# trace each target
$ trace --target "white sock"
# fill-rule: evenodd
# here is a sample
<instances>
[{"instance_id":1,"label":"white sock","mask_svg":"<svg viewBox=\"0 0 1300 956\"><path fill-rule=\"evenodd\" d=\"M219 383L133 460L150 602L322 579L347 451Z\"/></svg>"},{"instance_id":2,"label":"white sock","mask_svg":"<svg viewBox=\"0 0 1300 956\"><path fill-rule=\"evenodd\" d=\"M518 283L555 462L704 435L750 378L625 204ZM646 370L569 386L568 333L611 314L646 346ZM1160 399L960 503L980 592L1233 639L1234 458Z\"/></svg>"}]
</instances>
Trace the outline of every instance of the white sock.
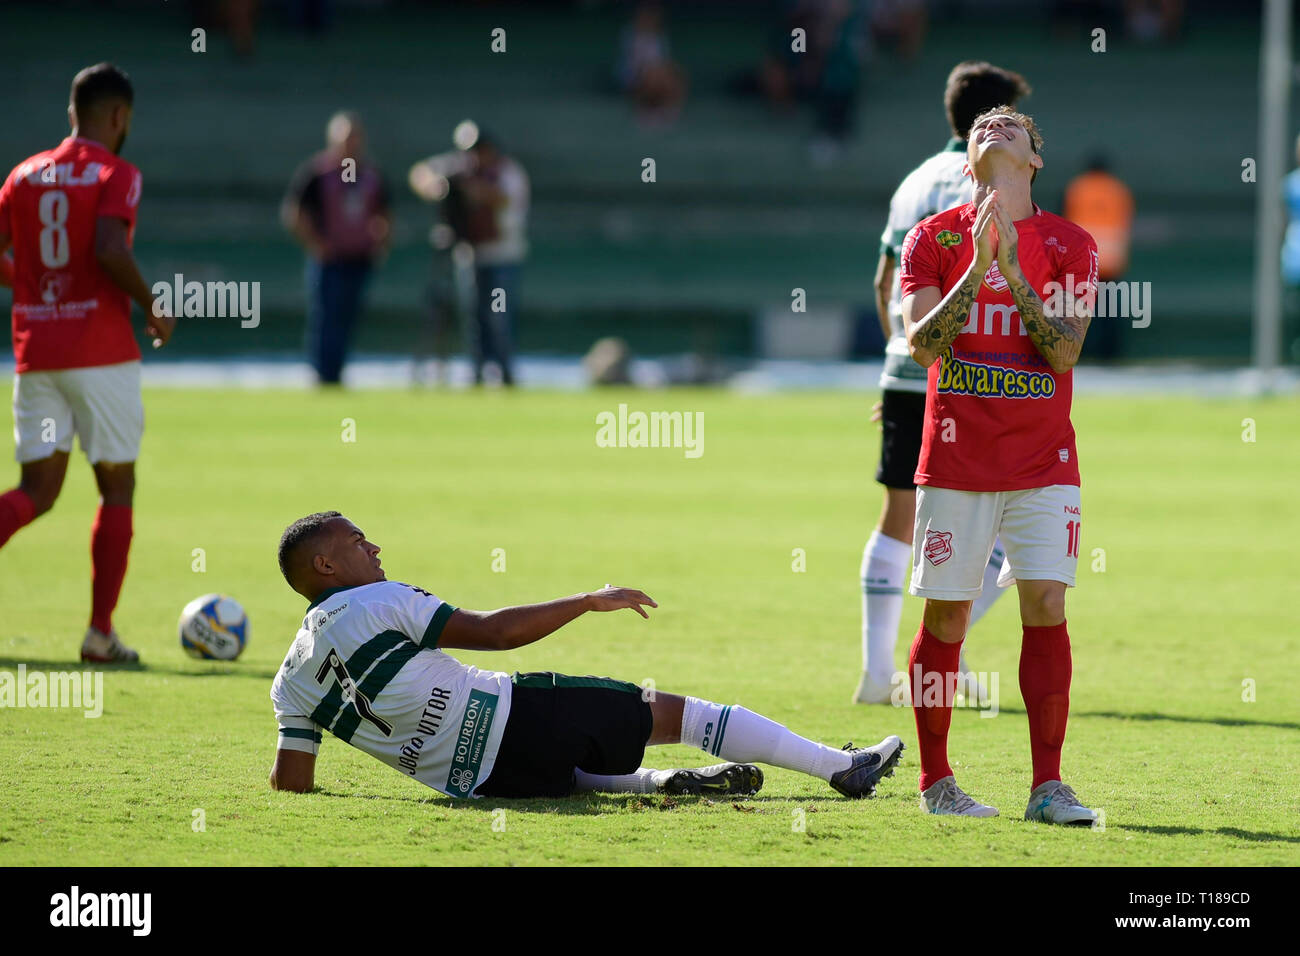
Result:
<instances>
[{"instance_id":1,"label":"white sock","mask_svg":"<svg viewBox=\"0 0 1300 956\"><path fill-rule=\"evenodd\" d=\"M639 768L631 774L619 775L606 775L590 774L575 768L576 791L596 791L646 794L656 792L662 780L666 775L670 775L673 771L661 771L645 768Z\"/></svg>"},{"instance_id":2,"label":"white sock","mask_svg":"<svg viewBox=\"0 0 1300 956\"><path fill-rule=\"evenodd\" d=\"M895 670L894 656L903 603L903 589L911 570L912 546L876 531L871 534L864 550L860 573L860 581L863 593L862 614L863 668L877 683L890 684Z\"/></svg>"},{"instance_id":3,"label":"white sock","mask_svg":"<svg viewBox=\"0 0 1300 956\"><path fill-rule=\"evenodd\" d=\"M981 594L972 604L969 626L971 627L985 614L1004 592L1011 589L998 588L997 582L1005 555L998 538L994 544L989 561L985 568Z\"/></svg>"},{"instance_id":4,"label":"white sock","mask_svg":"<svg viewBox=\"0 0 1300 956\"><path fill-rule=\"evenodd\" d=\"M822 745L801 737L779 724L739 706L726 706L687 696L683 712L681 743L700 748L730 762L759 762L812 775L828 781L832 775L851 766L852 758L847 752Z\"/></svg>"}]
</instances>

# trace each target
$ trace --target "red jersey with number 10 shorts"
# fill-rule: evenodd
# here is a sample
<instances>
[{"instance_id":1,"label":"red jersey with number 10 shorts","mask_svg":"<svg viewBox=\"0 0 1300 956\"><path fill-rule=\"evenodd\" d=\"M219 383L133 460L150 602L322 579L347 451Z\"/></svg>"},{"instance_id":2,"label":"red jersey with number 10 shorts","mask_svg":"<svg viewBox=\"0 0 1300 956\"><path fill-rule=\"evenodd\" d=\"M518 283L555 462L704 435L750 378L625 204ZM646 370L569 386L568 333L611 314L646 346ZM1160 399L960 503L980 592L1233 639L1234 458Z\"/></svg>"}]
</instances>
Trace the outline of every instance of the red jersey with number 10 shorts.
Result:
<instances>
[{"instance_id":1,"label":"red jersey with number 10 shorts","mask_svg":"<svg viewBox=\"0 0 1300 956\"><path fill-rule=\"evenodd\" d=\"M12 323L17 373L110 365L141 359L130 321L131 298L111 281L95 259L96 219L106 215L126 221L129 241L133 236L142 183L139 170L94 141L69 137L53 149L37 154L15 167L0 189L0 224L10 234L14 252L14 273Z\"/></svg>"},{"instance_id":2,"label":"red jersey with number 10 shorts","mask_svg":"<svg viewBox=\"0 0 1300 956\"><path fill-rule=\"evenodd\" d=\"M995 261L981 283L965 327L945 354L929 368L924 432L915 480L916 484L976 492L998 492L1081 483L1071 422L1072 370L1055 374L1026 333L1008 285ZM1046 303L1052 282L1081 299L1095 297L1098 258L1096 244L1085 230L1036 206L1034 216L1016 222L1019 262L1028 282ZM938 287L944 296L959 283L975 257L971 234L977 210L973 201L920 221L909 233L903 245L900 284L902 297L925 287Z\"/></svg>"}]
</instances>

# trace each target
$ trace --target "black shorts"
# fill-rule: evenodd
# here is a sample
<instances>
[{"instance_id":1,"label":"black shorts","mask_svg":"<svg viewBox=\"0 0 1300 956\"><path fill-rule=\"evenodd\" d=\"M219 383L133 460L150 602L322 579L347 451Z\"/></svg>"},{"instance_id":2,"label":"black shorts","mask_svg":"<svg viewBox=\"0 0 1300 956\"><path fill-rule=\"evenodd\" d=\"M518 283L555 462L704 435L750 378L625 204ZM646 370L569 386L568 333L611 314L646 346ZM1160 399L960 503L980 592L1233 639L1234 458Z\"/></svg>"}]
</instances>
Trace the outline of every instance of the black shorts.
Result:
<instances>
[{"instance_id":1,"label":"black shorts","mask_svg":"<svg viewBox=\"0 0 1300 956\"><path fill-rule=\"evenodd\" d=\"M650 706L642 697L642 688L632 683L600 677L576 677L546 672L512 675L512 704L491 776L474 791L477 795L510 798L568 796L575 788L575 768L594 774L614 775L631 773L640 767L654 723Z\"/></svg>"},{"instance_id":2,"label":"black shorts","mask_svg":"<svg viewBox=\"0 0 1300 956\"><path fill-rule=\"evenodd\" d=\"M909 490L915 489L914 476L917 468L924 424L926 394L922 392L910 392L887 390L882 392L882 440L879 466L876 475L876 481L888 487Z\"/></svg>"}]
</instances>

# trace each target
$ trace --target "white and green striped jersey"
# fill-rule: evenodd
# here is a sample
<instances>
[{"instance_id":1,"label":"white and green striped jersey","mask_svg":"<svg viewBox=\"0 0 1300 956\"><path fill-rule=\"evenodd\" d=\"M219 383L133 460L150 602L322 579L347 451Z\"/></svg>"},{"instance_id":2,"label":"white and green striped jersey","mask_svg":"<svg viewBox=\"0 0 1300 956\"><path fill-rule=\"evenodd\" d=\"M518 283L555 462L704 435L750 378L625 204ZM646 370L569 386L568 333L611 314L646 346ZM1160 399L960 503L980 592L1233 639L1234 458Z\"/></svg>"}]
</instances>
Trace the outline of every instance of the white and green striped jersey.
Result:
<instances>
[{"instance_id":1,"label":"white and green striped jersey","mask_svg":"<svg viewBox=\"0 0 1300 956\"><path fill-rule=\"evenodd\" d=\"M891 200L888 220L881 238L880 255L891 255L896 265L889 305L890 339L886 347L885 363L879 382L881 389L925 393L928 373L910 357L903 328L899 279L902 243L908 232L922 220L952 207L970 202L974 194L974 182L963 173L966 160L966 142L953 137L942 151L930 157L905 177L896 190Z\"/></svg>"},{"instance_id":2,"label":"white and green striped jersey","mask_svg":"<svg viewBox=\"0 0 1300 956\"><path fill-rule=\"evenodd\" d=\"M269 693L279 725L279 748L316 753L324 730L401 772L451 797L469 797L492 771L510 709L512 685L508 674L482 670L459 662L436 647L444 627L455 608L423 590L400 582L382 582L327 591L311 604Z\"/></svg>"}]
</instances>

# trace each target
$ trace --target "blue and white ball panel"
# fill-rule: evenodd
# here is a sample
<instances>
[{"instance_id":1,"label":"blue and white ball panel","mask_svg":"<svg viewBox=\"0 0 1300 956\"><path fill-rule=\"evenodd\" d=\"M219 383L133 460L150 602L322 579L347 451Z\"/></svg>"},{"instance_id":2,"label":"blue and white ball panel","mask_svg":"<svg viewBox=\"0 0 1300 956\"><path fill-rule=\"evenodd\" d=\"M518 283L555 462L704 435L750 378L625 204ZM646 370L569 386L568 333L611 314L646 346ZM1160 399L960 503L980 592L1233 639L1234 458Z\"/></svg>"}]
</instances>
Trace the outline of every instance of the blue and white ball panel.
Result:
<instances>
[{"instance_id":1,"label":"blue and white ball panel","mask_svg":"<svg viewBox=\"0 0 1300 956\"><path fill-rule=\"evenodd\" d=\"M178 630L183 649L194 657L205 659L234 660L242 653L249 637L249 624L244 610L233 598L218 594L209 594L190 602L182 612Z\"/></svg>"}]
</instances>

